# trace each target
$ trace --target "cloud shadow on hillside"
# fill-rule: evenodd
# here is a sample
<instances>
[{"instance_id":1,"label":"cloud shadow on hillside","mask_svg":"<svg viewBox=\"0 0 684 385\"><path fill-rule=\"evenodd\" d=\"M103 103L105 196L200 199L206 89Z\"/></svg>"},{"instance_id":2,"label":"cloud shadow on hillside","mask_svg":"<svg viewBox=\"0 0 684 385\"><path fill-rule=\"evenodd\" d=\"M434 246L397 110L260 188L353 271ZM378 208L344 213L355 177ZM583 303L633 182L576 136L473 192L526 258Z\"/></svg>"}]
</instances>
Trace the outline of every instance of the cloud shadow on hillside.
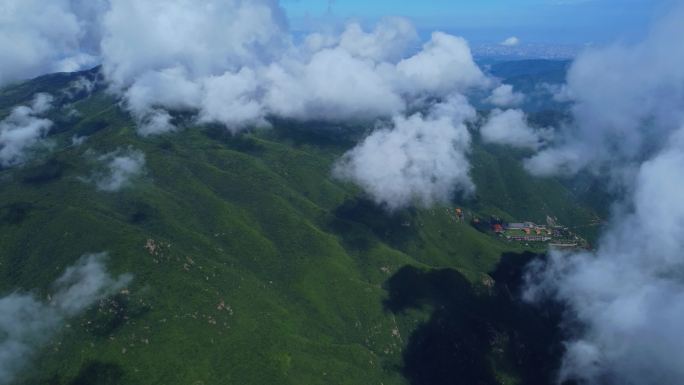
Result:
<instances>
[{"instance_id":1,"label":"cloud shadow on hillside","mask_svg":"<svg viewBox=\"0 0 684 385\"><path fill-rule=\"evenodd\" d=\"M384 305L387 310L393 313L401 313L409 309L429 307L433 310L429 320L412 332L403 355L403 373L412 385L471 384L482 385L499 384L493 365L510 368L520 379L520 383L528 385L553 385L563 350L560 322L561 306L550 304L544 310L522 303L518 297L522 283L522 272L525 265L536 256L531 253L516 254L508 253L503 255L500 263L490 275L496 282L490 290L475 290L468 280L455 269L443 269L426 271L410 266L403 267L385 283L389 296Z\"/></svg>"}]
</instances>

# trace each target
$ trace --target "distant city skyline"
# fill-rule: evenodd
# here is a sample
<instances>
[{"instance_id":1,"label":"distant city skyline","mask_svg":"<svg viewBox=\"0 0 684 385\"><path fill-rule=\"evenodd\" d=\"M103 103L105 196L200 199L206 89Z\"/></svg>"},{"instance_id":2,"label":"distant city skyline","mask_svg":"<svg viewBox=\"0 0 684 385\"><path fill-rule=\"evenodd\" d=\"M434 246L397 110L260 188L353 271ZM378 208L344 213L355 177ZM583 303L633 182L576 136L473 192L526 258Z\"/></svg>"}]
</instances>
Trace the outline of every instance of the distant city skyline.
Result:
<instances>
[{"instance_id":1,"label":"distant city skyline","mask_svg":"<svg viewBox=\"0 0 684 385\"><path fill-rule=\"evenodd\" d=\"M518 0L514 2L506 0L451 1L445 0L401 1L381 0L368 1L360 0L281 0L281 5L285 8L293 30L303 32L353 19L370 24L385 16L402 16L410 19L425 39L431 31L439 30L463 36L475 44L500 42L511 37L517 37L521 44L561 44L572 45L603 44L614 41L631 41L643 34L654 19L663 14L674 0Z\"/></svg>"}]
</instances>

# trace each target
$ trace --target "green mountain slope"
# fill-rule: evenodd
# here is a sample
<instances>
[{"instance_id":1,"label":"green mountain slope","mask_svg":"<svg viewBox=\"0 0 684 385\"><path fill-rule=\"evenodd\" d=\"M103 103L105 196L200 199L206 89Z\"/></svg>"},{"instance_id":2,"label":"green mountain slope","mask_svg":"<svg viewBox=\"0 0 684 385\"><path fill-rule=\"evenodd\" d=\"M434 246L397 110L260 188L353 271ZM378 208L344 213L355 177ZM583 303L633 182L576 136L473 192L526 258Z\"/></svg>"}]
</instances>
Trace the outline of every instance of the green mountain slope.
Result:
<instances>
[{"instance_id":1,"label":"green mountain slope","mask_svg":"<svg viewBox=\"0 0 684 385\"><path fill-rule=\"evenodd\" d=\"M531 258L520 245L503 242L454 219L454 207L463 207L484 216L494 214L509 219L544 221L546 215L557 216L563 224L574 225L590 221L595 214L575 203L573 195L555 180L536 180L524 173L519 160L525 155L476 143L473 153L473 177L478 187L477 197L428 210L411 209L389 214L368 201L358 189L330 177L331 164L363 134L363 127L344 130L285 122L234 137L215 127L186 127L174 134L144 138L136 135L133 121L104 90L70 99L59 92L79 75L49 75L0 92L0 116L19 103L27 103L36 92L48 92L58 97L58 108L48 116L57 123L50 135L51 150L41 152L25 165L0 171L0 295L17 289L32 290L46 297L55 278L84 253L107 251L112 272L134 274L132 287L75 318L33 360L35 369L23 372L20 384L405 384L448 383L450 376L468 376L486 372L492 383L516 384L529 380L537 349L548 349L521 331L521 319L541 322L551 335L555 329L511 301L509 277L500 262L504 254L516 267ZM99 166L95 156L128 147L145 153L147 171L130 187L117 192L99 191L88 179ZM456 367L427 369L419 353L427 341L444 333L460 350L451 351ZM81 146L71 144L74 136L88 136ZM428 370L438 377L424 378L420 370ZM66 117L65 110L72 108L79 112Z\"/></svg>"}]
</instances>

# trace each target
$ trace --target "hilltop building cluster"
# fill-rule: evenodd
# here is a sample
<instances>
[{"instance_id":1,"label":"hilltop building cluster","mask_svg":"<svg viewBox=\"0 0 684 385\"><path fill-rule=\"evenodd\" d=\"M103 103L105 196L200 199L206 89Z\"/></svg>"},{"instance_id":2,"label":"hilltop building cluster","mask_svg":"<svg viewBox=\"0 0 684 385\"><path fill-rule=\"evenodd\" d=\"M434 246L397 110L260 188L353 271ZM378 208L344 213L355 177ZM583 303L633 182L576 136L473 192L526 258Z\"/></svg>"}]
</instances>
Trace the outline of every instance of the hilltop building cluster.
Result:
<instances>
[{"instance_id":1,"label":"hilltop building cluster","mask_svg":"<svg viewBox=\"0 0 684 385\"><path fill-rule=\"evenodd\" d=\"M506 239L518 241L535 242L546 242L553 239L554 231L548 228L544 225L538 225L532 222L524 222L520 223L493 224L492 228L495 233L503 235Z\"/></svg>"},{"instance_id":2,"label":"hilltop building cluster","mask_svg":"<svg viewBox=\"0 0 684 385\"><path fill-rule=\"evenodd\" d=\"M572 248L584 246L586 242L567 228L558 224L551 218L547 218L547 224L543 225L529 221L523 222L506 222L496 217L491 217L487 222L475 217L470 221L474 227L481 231L496 235L508 241L523 242L549 243L549 246L564 248Z\"/></svg>"}]
</instances>

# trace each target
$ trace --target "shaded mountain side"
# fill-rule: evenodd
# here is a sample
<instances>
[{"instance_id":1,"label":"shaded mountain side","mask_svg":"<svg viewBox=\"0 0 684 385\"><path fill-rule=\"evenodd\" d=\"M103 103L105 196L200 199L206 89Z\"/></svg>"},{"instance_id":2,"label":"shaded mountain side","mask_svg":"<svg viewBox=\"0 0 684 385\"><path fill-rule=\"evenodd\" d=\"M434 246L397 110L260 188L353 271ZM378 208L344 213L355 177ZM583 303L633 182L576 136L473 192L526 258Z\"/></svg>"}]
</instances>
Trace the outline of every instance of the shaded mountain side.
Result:
<instances>
[{"instance_id":1,"label":"shaded mountain side","mask_svg":"<svg viewBox=\"0 0 684 385\"><path fill-rule=\"evenodd\" d=\"M483 216L494 214L509 219L542 221L549 214L570 225L593 219L594 212L576 203L573 194L557 181L535 179L524 173L519 161L524 154L476 143L472 152L473 178L478 186L477 196L432 209L409 209L390 214L370 202L356 187L332 179L331 165L368 130L363 126L343 127L282 122L233 137L214 127L194 127L181 115L177 121L186 123L177 133L145 138L136 135L134 122L103 89L64 96L62 89L86 73L45 76L0 92L0 112L29 101L36 91L57 95L56 109L47 116L57 123L48 138L52 147L18 168L0 170L0 294L23 288L46 296L54 279L84 253L108 251L112 272L130 272L136 278L126 292L101 302L73 321L35 359L41 370L24 372L21 383L32 384L265 384L396 384L417 383L406 370L414 334L431 327L432 309L406 306L407 311L394 311L383 306L392 295L392 282L410 269L445 269L449 287L465 296L485 284L505 253L523 253L522 246L499 241L455 219L453 207L462 207ZM91 180L99 155L128 147L145 153L145 172L132 186L117 192L99 191ZM527 375L505 355L514 351L506 346L493 378L509 383L522 383ZM449 328L473 321L454 318L446 313ZM88 136L83 145L72 144L73 136ZM77 111L64 119L65 111Z\"/></svg>"},{"instance_id":2,"label":"shaded mountain side","mask_svg":"<svg viewBox=\"0 0 684 385\"><path fill-rule=\"evenodd\" d=\"M411 335L404 353L404 364L402 369L412 385L433 385L461 383L472 384L500 384L519 383L531 385L542 385L555 383L563 351L563 332L559 325L563 310L561 306L549 303L545 309L536 308L519 300L522 283L521 275L525 265L539 256L532 253L505 253L491 275L494 279L490 284L483 287L472 286L464 276L452 269L421 270L411 266L400 269L387 283L389 295L385 303L386 308L397 315L412 309L430 309L432 313L428 321L419 326Z\"/></svg>"}]
</instances>

